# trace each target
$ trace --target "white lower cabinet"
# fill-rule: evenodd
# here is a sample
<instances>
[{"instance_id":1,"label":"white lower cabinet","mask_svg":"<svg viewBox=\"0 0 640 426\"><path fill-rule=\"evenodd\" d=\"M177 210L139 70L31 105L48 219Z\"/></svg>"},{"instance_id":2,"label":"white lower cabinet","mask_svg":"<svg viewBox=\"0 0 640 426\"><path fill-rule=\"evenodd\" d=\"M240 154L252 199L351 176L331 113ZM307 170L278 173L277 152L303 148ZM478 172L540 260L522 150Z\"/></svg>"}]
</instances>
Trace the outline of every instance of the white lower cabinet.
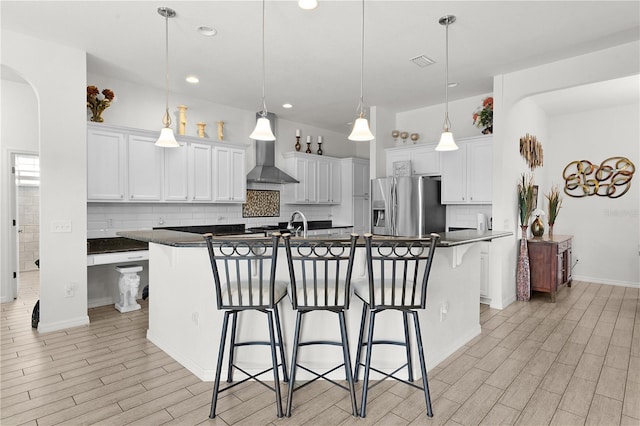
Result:
<instances>
[{"instance_id":1,"label":"white lower cabinet","mask_svg":"<svg viewBox=\"0 0 640 426\"><path fill-rule=\"evenodd\" d=\"M215 176L214 181L215 195L214 200L217 202L224 202L237 203L246 201L246 177L244 161L245 159L245 150L223 147L216 147L213 154L214 162L214 170Z\"/></svg>"},{"instance_id":2,"label":"white lower cabinet","mask_svg":"<svg viewBox=\"0 0 640 426\"><path fill-rule=\"evenodd\" d=\"M491 299L489 280L490 274L490 243L484 242L480 242L480 295L482 303L490 303Z\"/></svg>"}]
</instances>

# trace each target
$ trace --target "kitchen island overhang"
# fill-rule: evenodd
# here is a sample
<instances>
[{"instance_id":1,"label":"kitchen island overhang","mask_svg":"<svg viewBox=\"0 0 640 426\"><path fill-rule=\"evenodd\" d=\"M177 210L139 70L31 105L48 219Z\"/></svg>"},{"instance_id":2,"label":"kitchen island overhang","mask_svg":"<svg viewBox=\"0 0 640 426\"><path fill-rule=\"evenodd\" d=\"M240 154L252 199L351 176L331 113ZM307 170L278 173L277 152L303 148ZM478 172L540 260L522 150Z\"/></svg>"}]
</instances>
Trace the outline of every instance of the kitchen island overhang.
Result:
<instances>
[{"instance_id":1,"label":"kitchen island overhang","mask_svg":"<svg viewBox=\"0 0 640 426\"><path fill-rule=\"evenodd\" d=\"M202 380L213 381L223 314L217 309L211 265L204 239L200 235L164 230L119 232L119 236L149 242L149 278L150 286L148 339ZM423 335L428 370L434 367L480 333L479 307L480 291L480 243L512 234L508 232L471 230L444 233L435 253L427 293L427 308L419 312ZM300 351L299 360L313 368L333 367L343 354L334 348L311 348ZM304 322L305 334L328 340L339 337L335 316L319 314ZM259 347L248 347L236 352L238 363L253 373L263 370L270 362L267 349ZM264 337L268 329L262 317L247 312L240 316L238 341ZM373 355L381 370L390 372L402 364L404 349L397 347L377 347ZM355 353L362 303L357 297L352 297L350 308L345 312L353 364ZM284 343L288 359L290 359L295 315L286 297L279 305L282 321ZM381 320L376 329L376 339L394 338L403 334L402 322ZM366 279L364 243L357 249L353 280ZM280 248L277 271L279 279L289 280L284 248ZM417 360L415 337L412 332L412 356ZM330 374L329 378L344 379L343 372L337 371ZM414 378L421 376L414 362ZM382 317L395 315L399 312L385 312Z\"/></svg>"}]
</instances>

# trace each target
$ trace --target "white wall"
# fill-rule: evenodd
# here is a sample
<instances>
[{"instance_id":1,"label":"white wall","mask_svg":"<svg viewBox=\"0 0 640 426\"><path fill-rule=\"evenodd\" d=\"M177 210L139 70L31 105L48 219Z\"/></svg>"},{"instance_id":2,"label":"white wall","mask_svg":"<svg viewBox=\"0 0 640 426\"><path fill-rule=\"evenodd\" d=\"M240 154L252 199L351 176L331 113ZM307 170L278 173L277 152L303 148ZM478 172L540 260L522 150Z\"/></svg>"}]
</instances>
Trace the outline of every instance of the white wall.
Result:
<instances>
[{"instance_id":1,"label":"white wall","mask_svg":"<svg viewBox=\"0 0 640 426\"><path fill-rule=\"evenodd\" d=\"M14 70L32 86L38 98L38 117L30 117L32 125L38 128L41 173L40 238L41 269L40 278L40 331L49 331L87 324L86 263L86 58L85 52L11 32L2 29L2 64ZM51 224L56 221L70 221L72 231L68 233L51 233ZM74 291L74 297L65 297L65 288L69 284ZM6 272L7 264L1 268Z\"/></svg>"},{"instance_id":2,"label":"white wall","mask_svg":"<svg viewBox=\"0 0 640 426\"><path fill-rule=\"evenodd\" d=\"M521 157L516 147L520 136L527 132L542 138L543 145L551 149L549 143L551 136L544 114L534 102L525 98L538 94L638 74L640 70L638 58L640 50L640 42L631 42L623 45L563 60L548 64L494 77L494 173L493 188L494 200L493 207L494 229L499 229L517 232L517 204L515 196L516 183L523 169ZM492 244L490 277L492 301L491 307L501 308L509 304L515 292L515 267L516 237L498 239ZM592 125L607 129L612 128L612 123L599 120ZM537 169L536 175L547 176L547 166L543 169Z\"/></svg>"},{"instance_id":3,"label":"white wall","mask_svg":"<svg viewBox=\"0 0 640 426\"><path fill-rule=\"evenodd\" d=\"M408 111L400 112L396 114L396 126L397 130L420 134L420 139L418 143L437 143L442 132L445 113L445 103L431 106ZM449 102L449 117L452 125L451 129L455 139L460 138L477 136L482 134L481 130L473 125L472 114L481 107L484 99L493 94L490 93ZM386 139L391 141L391 146L393 146L393 140L390 134L386 135ZM449 89L452 91L456 89Z\"/></svg>"},{"instance_id":4,"label":"white wall","mask_svg":"<svg viewBox=\"0 0 640 426\"><path fill-rule=\"evenodd\" d=\"M25 82L19 82L2 79L0 83L1 102L0 113L0 199L0 223L3 223L0 227L0 301L4 303L13 300L14 296L13 291L14 254L10 239L14 237L11 225L12 213L10 207L13 181L10 176L11 158L11 152L38 153L38 115L37 100L33 88Z\"/></svg>"},{"instance_id":5,"label":"white wall","mask_svg":"<svg viewBox=\"0 0 640 426\"><path fill-rule=\"evenodd\" d=\"M573 269L574 279L603 283L640 286L640 264L638 255L639 215L640 198L638 189L639 177L637 172L631 183L631 189L623 196L617 199L595 196L579 198L570 197L563 193L563 206L554 227L554 233L574 235L573 248L573 257L580 260ZM547 144L546 159L547 181L558 184L561 189L564 184L562 173L565 166L574 160L588 160L597 165L608 157L620 156L629 158L636 166L640 168L640 132L639 125L640 109L638 103L612 108L584 111L551 117L549 121L550 139ZM603 125L603 123L615 123L615 125Z\"/></svg>"},{"instance_id":6,"label":"white wall","mask_svg":"<svg viewBox=\"0 0 640 426\"><path fill-rule=\"evenodd\" d=\"M113 90L116 96L116 102L103 113L104 123L113 125L159 131L162 126L162 118L164 111L165 96L163 91L150 86L145 86L96 74L88 74L88 83L97 86L101 92L105 87ZM197 122L207 122L205 132L207 137L217 141L217 121L224 121L224 138L226 142L251 143L252 147L255 142L248 137L255 125L255 111L248 111L214 103L193 97L187 97L181 94L170 93L169 100L170 112L172 116L172 128L177 129L178 118L177 105L187 105L186 135L197 136ZM295 150L295 129L301 129L301 143L306 150L306 135L312 135L312 151L317 152L317 136L322 135L324 140L323 147L324 155L339 157L348 157L355 156L357 146L347 140L347 134L342 134L308 125L278 118L275 128L276 138L276 165L281 166L285 163L282 154ZM254 149L248 149L246 158L247 172L255 165Z\"/></svg>"}]
</instances>

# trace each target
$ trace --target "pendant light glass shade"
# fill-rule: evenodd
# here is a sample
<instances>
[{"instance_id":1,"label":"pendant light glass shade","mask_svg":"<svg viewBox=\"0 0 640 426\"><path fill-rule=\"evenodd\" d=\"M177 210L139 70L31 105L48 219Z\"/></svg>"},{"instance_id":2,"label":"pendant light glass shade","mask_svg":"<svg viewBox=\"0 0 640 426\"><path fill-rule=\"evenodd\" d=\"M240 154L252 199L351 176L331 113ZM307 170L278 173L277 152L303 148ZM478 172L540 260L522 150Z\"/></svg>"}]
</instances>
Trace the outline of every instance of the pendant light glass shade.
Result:
<instances>
[{"instance_id":1,"label":"pendant light glass shade","mask_svg":"<svg viewBox=\"0 0 640 426\"><path fill-rule=\"evenodd\" d=\"M316 0L299 0L298 2L298 6L302 9L307 10L312 10L318 7L318 1Z\"/></svg>"},{"instance_id":2,"label":"pendant light glass shade","mask_svg":"<svg viewBox=\"0 0 640 426\"><path fill-rule=\"evenodd\" d=\"M178 147L180 146L176 140L173 131L170 127L166 127L161 130L160 135L158 139L155 143L156 146L168 148Z\"/></svg>"},{"instance_id":3,"label":"pendant light glass shade","mask_svg":"<svg viewBox=\"0 0 640 426\"><path fill-rule=\"evenodd\" d=\"M168 148L176 148L180 146L176 140L173 131L170 126L171 124L171 119L169 111L168 99L169 87L169 79L168 75L169 71L168 46L168 19L177 16L173 9L166 7L159 7L156 11L165 18L165 85L166 107L165 113L163 117L163 121L164 127L161 131L159 138L155 143L156 146Z\"/></svg>"},{"instance_id":4,"label":"pendant light glass shade","mask_svg":"<svg viewBox=\"0 0 640 426\"><path fill-rule=\"evenodd\" d=\"M454 23L457 18L453 15L447 15L439 19L439 24L446 26L446 70L445 93L445 117L442 134L439 142L435 149L437 151L451 151L459 149L454 140L453 135L450 130L451 126L448 114L448 90L449 86L448 75L448 67L449 61L448 56L448 29L449 25Z\"/></svg>"},{"instance_id":5,"label":"pendant light glass shade","mask_svg":"<svg viewBox=\"0 0 640 426\"><path fill-rule=\"evenodd\" d=\"M262 117L257 120L256 126L250 136L251 139L265 141L274 141L276 138L271 129L270 121L267 117Z\"/></svg>"},{"instance_id":6,"label":"pendant light glass shade","mask_svg":"<svg viewBox=\"0 0 640 426\"><path fill-rule=\"evenodd\" d=\"M436 151L451 151L459 149L454 140L452 133L448 131L444 131L441 135L440 140L436 148Z\"/></svg>"},{"instance_id":7,"label":"pendant light glass shade","mask_svg":"<svg viewBox=\"0 0 640 426\"><path fill-rule=\"evenodd\" d=\"M370 141L375 138L370 130L368 120L362 116L357 118L354 124L353 130L347 139L354 141Z\"/></svg>"},{"instance_id":8,"label":"pendant light glass shade","mask_svg":"<svg viewBox=\"0 0 640 426\"><path fill-rule=\"evenodd\" d=\"M361 76L360 97L358 107L359 117L355 120L353 129L351 133L348 137L349 140L354 141L371 141L375 138L370 129L368 121L365 117L364 110L363 90L364 80L364 42L365 32L364 9L364 0L362 0L362 17L361 50Z\"/></svg>"}]
</instances>

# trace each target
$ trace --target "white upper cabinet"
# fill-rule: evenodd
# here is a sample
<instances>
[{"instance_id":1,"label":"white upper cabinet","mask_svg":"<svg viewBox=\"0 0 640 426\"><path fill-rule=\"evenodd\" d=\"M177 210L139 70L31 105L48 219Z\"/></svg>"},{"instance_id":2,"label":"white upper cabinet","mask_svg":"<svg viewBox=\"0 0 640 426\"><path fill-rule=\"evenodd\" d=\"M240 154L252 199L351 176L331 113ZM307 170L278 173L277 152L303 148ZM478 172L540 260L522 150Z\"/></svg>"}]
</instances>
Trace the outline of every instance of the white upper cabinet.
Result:
<instances>
[{"instance_id":1,"label":"white upper cabinet","mask_svg":"<svg viewBox=\"0 0 640 426\"><path fill-rule=\"evenodd\" d=\"M194 201L212 201L213 197L212 176L212 146L208 144L194 143L189 144L190 168L190 198Z\"/></svg>"},{"instance_id":2,"label":"white upper cabinet","mask_svg":"<svg viewBox=\"0 0 640 426\"><path fill-rule=\"evenodd\" d=\"M320 156L309 154L296 152L284 153L286 161L286 168L288 172L296 178L299 182L298 184L287 184L285 187L286 198L288 203L297 204L338 204L341 200L341 166L338 160L332 157Z\"/></svg>"},{"instance_id":3,"label":"white upper cabinet","mask_svg":"<svg viewBox=\"0 0 640 426\"><path fill-rule=\"evenodd\" d=\"M245 153L244 149L237 149L225 147L216 147L213 154L214 160L214 174L215 202L225 202L236 203L246 201L246 177L244 161L245 161Z\"/></svg>"},{"instance_id":4,"label":"white upper cabinet","mask_svg":"<svg viewBox=\"0 0 640 426\"><path fill-rule=\"evenodd\" d=\"M460 150L443 152L441 157L442 161L442 204L492 204L492 150L491 135L472 138L457 141Z\"/></svg>"},{"instance_id":5,"label":"white upper cabinet","mask_svg":"<svg viewBox=\"0 0 640 426\"><path fill-rule=\"evenodd\" d=\"M160 148L155 146L157 132L132 129L88 123L87 142L88 186L87 197L88 201L147 202L212 202L216 192L215 201L224 202L242 202L246 201L245 146L233 147L225 143L207 141L200 138L178 136L180 148ZM214 148L219 150L214 163Z\"/></svg>"},{"instance_id":6,"label":"white upper cabinet","mask_svg":"<svg viewBox=\"0 0 640 426\"><path fill-rule=\"evenodd\" d=\"M163 149L154 145L157 138L135 135L129 135L127 143L128 163L128 172L129 182L128 187L129 199L132 201L160 201L162 197L162 191L163 181L162 177L163 169L162 161L163 157Z\"/></svg>"},{"instance_id":7,"label":"white upper cabinet","mask_svg":"<svg viewBox=\"0 0 640 426\"><path fill-rule=\"evenodd\" d=\"M126 141L124 134L107 130L88 128L87 165L88 174L87 179L87 199L101 201L108 200L123 201L125 196Z\"/></svg>"},{"instance_id":8,"label":"white upper cabinet","mask_svg":"<svg viewBox=\"0 0 640 426\"><path fill-rule=\"evenodd\" d=\"M394 171L397 166L395 163L409 161L410 165L409 174L416 175L441 175L441 157L439 152L435 150L436 144L417 144L391 148L386 148L386 160L387 176L394 176Z\"/></svg>"},{"instance_id":9,"label":"white upper cabinet","mask_svg":"<svg viewBox=\"0 0 640 426\"><path fill-rule=\"evenodd\" d=\"M167 149L164 153L164 201L187 201L189 197L189 151L185 142L179 142L181 148L173 149Z\"/></svg>"}]
</instances>

